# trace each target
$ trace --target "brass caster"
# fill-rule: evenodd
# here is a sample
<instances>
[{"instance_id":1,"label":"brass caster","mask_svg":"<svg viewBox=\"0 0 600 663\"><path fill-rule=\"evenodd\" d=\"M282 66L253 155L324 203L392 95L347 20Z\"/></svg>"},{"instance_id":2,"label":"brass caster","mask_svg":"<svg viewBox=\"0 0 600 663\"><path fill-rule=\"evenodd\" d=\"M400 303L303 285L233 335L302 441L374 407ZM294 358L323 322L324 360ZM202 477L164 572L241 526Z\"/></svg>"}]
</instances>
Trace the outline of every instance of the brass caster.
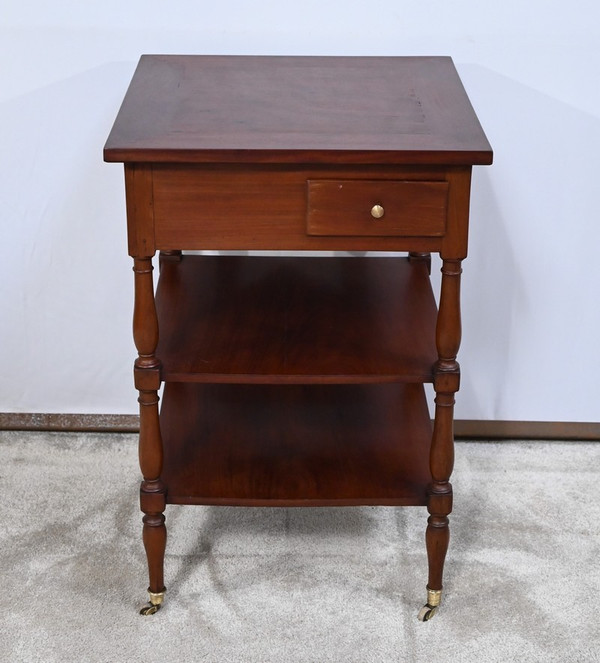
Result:
<instances>
[{"instance_id":1,"label":"brass caster","mask_svg":"<svg viewBox=\"0 0 600 663\"><path fill-rule=\"evenodd\" d=\"M140 615L147 616L155 614L160 608L164 599L165 591L157 593L152 592L148 590L149 598L149 602L145 605L144 605L140 611Z\"/></svg>"},{"instance_id":2,"label":"brass caster","mask_svg":"<svg viewBox=\"0 0 600 663\"><path fill-rule=\"evenodd\" d=\"M144 616L148 616L156 613L160 608L160 604L156 604L156 605L149 602L143 607L142 607L140 611L140 615Z\"/></svg>"},{"instance_id":3,"label":"brass caster","mask_svg":"<svg viewBox=\"0 0 600 663\"><path fill-rule=\"evenodd\" d=\"M433 618L433 616L437 613L438 607L436 606L431 606L427 604L419 611L418 616L418 620L423 622L428 621Z\"/></svg>"},{"instance_id":4,"label":"brass caster","mask_svg":"<svg viewBox=\"0 0 600 663\"><path fill-rule=\"evenodd\" d=\"M442 590L432 590L427 587L427 603L423 607L418 614L419 621L428 621L434 617L438 610L441 600Z\"/></svg>"}]
</instances>

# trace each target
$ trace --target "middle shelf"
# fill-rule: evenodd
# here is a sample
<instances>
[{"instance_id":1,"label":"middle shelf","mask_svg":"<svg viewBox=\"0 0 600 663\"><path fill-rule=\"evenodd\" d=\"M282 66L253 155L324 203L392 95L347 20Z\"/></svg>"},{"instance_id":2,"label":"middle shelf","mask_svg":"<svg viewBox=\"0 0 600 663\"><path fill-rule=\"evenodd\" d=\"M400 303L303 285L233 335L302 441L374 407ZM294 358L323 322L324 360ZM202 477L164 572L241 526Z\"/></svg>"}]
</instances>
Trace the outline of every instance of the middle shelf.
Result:
<instances>
[{"instance_id":1,"label":"middle shelf","mask_svg":"<svg viewBox=\"0 0 600 663\"><path fill-rule=\"evenodd\" d=\"M422 262L393 257L268 257L183 255L180 261L163 261L156 296L160 335L156 355L161 361L161 379L167 382L242 383L330 383L431 382L433 366L437 358L435 343L436 306L426 266Z\"/></svg>"}]
</instances>

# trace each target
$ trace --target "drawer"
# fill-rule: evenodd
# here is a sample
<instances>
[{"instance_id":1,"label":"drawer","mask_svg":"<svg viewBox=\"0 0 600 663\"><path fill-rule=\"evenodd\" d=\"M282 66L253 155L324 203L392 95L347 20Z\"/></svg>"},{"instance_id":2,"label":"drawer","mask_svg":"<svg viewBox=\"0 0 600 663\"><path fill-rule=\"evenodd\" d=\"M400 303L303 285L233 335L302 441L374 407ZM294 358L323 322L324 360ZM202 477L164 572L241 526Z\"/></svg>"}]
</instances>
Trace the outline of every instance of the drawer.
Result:
<instances>
[{"instance_id":1,"label":"drawer","mask_svg":"<svg viewBox=\"0 0 600 663\"><path fill-rule=\"evenodd\" d=\"M157 249L216 250L363 251L409 251L438 252L446 236L446 208L451 204L445 200L453 183L449 173L416 168L371 170L268 166L249 168L210 165L154 164L151 173L151 190L145 195L153 202L147 213L150 218L141 252L154 245ZM369 214L373 204L384 206L384 216L377 221ZM307 232L307 201L310 205Z\"/></svg>"},{"instance_id":2,"label":"drawer","mask_svg":"<svg viewBox=\"0 0 600 663\"><path fill-rule=\"evenodd\" d=\"M308 180L307 234L319 236L387 236L437 237L445 234L448 182L440 181L347 180Z\"/></svg>"}]
</instances>

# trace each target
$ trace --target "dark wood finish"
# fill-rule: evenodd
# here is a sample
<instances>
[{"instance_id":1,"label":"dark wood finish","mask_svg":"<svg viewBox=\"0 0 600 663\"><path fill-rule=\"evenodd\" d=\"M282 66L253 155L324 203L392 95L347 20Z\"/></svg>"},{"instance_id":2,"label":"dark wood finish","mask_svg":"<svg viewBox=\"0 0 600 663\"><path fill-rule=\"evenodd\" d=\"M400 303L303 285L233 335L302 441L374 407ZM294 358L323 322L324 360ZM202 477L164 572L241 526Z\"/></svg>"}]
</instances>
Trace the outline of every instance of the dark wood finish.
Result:
<instances>
[{"instance_id":1,"label":"dark wood finish","mask_svg":"<svg viewBox=\"0 0 600 663\"><path fill-rule=\"evenodd\" d=\"M448 182L348 180L309 180L308 187L307 230L309 235L358 236L390 236L413 237L443 236L445 232ZM383 217L374 217L371 210L377 205L383 209Z\"/></svg>"},{"instance_id":2,"label":"dark wood finish","mask_svg":"<svg viewBox=\"0 0 600 663\"><path fill-rule=\"evenodd\" d=\"M431 424L421 385L203 385L183 383L167 383L161 415L165 434L165 466L163 477L168 487L167 502L183 504L260 505L280 506L385 504L390 505L424 505L430 476L428 465Z\"/></svg>"},{"instance_id":3,"label":"dark wood finish","mask_svg":"<svg viewBox=\"0 0 600 663\"><path fill-rule=\"evenodd\" d=\"M105 160L122 162L299 163L490 164L491 150L450 58L436 57L254 57L161 55L142 57L104 150Z\"/></svg>"},{"instance_id":4,"label":"dark wood finish","mask_svg":"<svg viewBox=\"0 0 600 663\"><path fill-rule=\"evenodd\" d=\"M406 381L431 382L437 354L435 344L436 306L425 265L402 258L304 258L188 256L177 263L163 264L157 295L157 308L161 331L157 353L161 360L161 377L166 381L226 382L341 383Z\"/></svg>"},{"instance_id":5,"label":"dark wood finish","mask_svg":"<svg viewBox=\"0 0 600 663\"><path fill-rule=\"evenodd\" d=\"M447 222L446 232L441 243L440 255L443 259L454 260L463 260L467 255L471 174L471 168L458 168L447 172L447 178L451 194L448 199ZM421 247L412 250L422 251Z\"/></svg>"},{"instance_id":6,"label":"dark wood finish","mask_svg":"<svg viewBox=\"0 0 600 663\"><path fill-rule=\"evenodd\" d=\"M385 234L370 237L364 234L327 237L313 237L307 231L307 181L336 178L351 179L359 187L364 186L363 180L380 180L383 185L389 180L405 179L407 187L432 185L438 188L447 188L447 170L440 168L429 170L403 167L359 166L347 167L301 166L292 169L288 166L257 166L253 168L230 165L226 166L168 165L160 164L152 167L152 191L154 226L147 240L148 244L155 242L159 249L176 249L182 246L189 250L213 249L354 250L405 251L416 249L423 251L440 251L443 239L440 235L416 237ZM412 224L409 211L401 216L407 228Z\"/></svg>"},{"instance_id":7,"label":"dark wood finish","mask_svg":"<svg viewBox=\"0 0 600 663\"><path fill-rule=\"evenodd\" d=\"M151 258L134 258L135 292L133 327L134 339L138 352L134 367L135 386L139 390L140 418L139 451L140 467L143 478L140 488L140 505L143 512L143 540L148 561L150 583L148 588L153 592L160 592L164 590L163 563L166 542L166 533L164 512L165 506L165 488L161 478L163 458L163 448L160 429L158 405L159 401L158 390L160 385L159 370L160 363L155 354L158 337L158 323L154 298Z\"/></svg>"},{"instance_id":8,"label":"dark wood finish","mask_svg":"<svg viewBox=\"0 0 600 663\"><path fill-rule=\"evenodd\" d=\"M431 254L428 252L423 252L411 251L408 256L408 260L412 263L416 262L420 262L426 265L427 271L430 276L431 272Z\"/></svg>"},{"instance_id":9,"label":"dark wood finish","mask_svg":"<svg viewBox=\"0 0 600 663\"><path fill-rule=\"evenodd\" d=\"M428 504L427 543L430 589L441 589L452 499L453 405L460 378L456 356L460 341L460 264L467 254L471 166L492 163L491 150L449 58L380 58L143 56L104 150L106 161L125 161L129 248L137 270L134 333L139 354L134 373L141 404L140 463L144 476L142 496L151 591L160 592L166 532L163 513L165 502L225 504ZM183 249L407 251L410 259L318 259L200 258L181 255ZM439 311L436 318L428 277L431 251L444 259ZM433 433L421 383L432 380L437 395ZM154 309L150 257L160 249L161 275ZM376 202L386 209L377 226L364 216ZM157 390L161 380L167 381L159 427Z\"/></svg>"},{"instance_id":10,"label":"dark wood finish","mask_svg":"<svg viewBox=\"0 0 600 663\"><path fill-rule=\"evenodd\" d=\"M434 387L436 394L434 427L430 455L430 465L432 481L429 490L428 510L430 514L426 534L426 544L429 562L429 573L428 588L434 590L442 590L442 573L449 540L449 523L448 516L452 509L452 486L449 481L454 463L453 413L455 400L454 395L459 388L460 368L456 360L461 338L460 301L460 285L461 265L460 261L443 260L442 269L442 280L439 311L436 332L436 341L439 358L435 370Z\"/></svg>"},{"instance_id":11,"label":"dark wood finish","mask_svg":"<svg viewBox=\"0 0 600 663\"><path fill-rule=\"evenodd\" d=\"M169 262L177 262L181 261L183 254L181 250L161 250L159 256L160 254L160 262L161 264L166 261Z\"/></svg>"},{"instance_id":12,"label":"dark wood finish","mask_svg":"<svg viewBox=\"0 0 600 663\"><path fill-rule=\"evenodd\" d=\"M149 166L134 164L125 164L125 178L127 209L128 237L129 256L143 258L151 258L155 252L154 229L153 192L152 170Z\"/></svg>"}]
</instances>

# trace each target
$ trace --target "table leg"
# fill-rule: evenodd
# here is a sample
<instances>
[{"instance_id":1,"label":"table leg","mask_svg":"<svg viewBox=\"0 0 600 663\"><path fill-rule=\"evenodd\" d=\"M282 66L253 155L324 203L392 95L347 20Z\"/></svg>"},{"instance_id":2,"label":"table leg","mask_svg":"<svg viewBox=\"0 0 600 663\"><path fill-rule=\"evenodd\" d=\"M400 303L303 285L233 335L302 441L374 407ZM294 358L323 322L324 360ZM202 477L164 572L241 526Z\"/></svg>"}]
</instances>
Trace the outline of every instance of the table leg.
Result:
<instances>
[{"instance_id":1,"label":"table leg","mask_svg":"<svg viewBox=\"0 0 600 663\"><path fill-rule=\"evenodd\" d=\"M158 323L154 299L152 257L134 258L135 288L134 319L134 339L138 352L134 367L135 385L139 392L140 415L139 460L143 479L140 490L140 503L143 514L143 541L148 561L150 602L140 612L144 615L153 614L160 608L165 592L163 570L166 541L166 532L164 512L166 503L164 486L161 480L163 453L158 411L160 378L160 361L154 356L158 340Z\"/></svg>"},{"instance_id":2,"label":"table leg","mask_svg":"<svg viewBox=\"0 0 600 663\"><path fill-rule=\"evenodd\" d=\"M460 299L460 276L462 271L460 260L444 260L442 267L442 280L439 311L437 320L436 339L438 354L434 377L435 401L435 417L430 456L430 465L432 480L428 493L428 509L429 513L426 540L429 568L429 575L427 587L427 602L419 614L419 620L427 621L435 614L441 601L443 569L449 541L449 515L452 509L452 486L449 481L454 465L454 439L453 435L454 395L459 390L460 368L456 360L461 338Z\"/></svg>"}]
</instances>

